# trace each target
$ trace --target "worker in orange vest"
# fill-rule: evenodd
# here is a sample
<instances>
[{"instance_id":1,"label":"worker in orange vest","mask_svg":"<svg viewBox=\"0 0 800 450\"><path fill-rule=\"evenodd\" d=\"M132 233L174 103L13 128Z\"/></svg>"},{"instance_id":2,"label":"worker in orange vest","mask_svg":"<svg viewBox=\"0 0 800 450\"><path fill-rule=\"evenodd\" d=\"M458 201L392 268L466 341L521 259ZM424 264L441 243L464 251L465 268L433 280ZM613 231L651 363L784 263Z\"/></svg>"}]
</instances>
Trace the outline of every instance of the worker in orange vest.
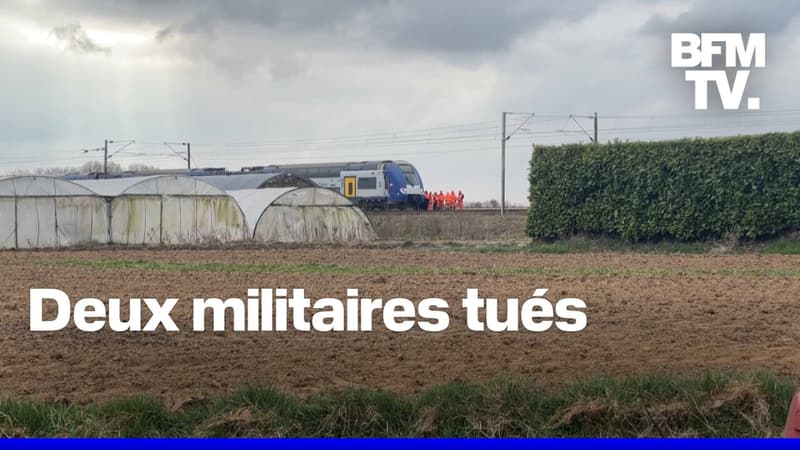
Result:
<instances>
[{"instance_id":1,"label":"worker in orange vest","mask_svg":"<svg viewBox=\"0 0 800 450\"><path fill-rule=\"evenodd\" d=\"M464 195L462 191L460 190L458 191L457 200L457 208L459 209L463 209L464 203Z\"/></svg>"},{"instance_id":2,"label":"worker in orange vest","mask_svg":"<svg viewBox=\"0 0 800 450\"><path fill-rule=\"evenodd\" d=\"M434 203L433 197L430 192L426 191L424 191L424 195L426 202L426 207L427 211L431 211L433 209Z\"/></svg>"}]
</instances>

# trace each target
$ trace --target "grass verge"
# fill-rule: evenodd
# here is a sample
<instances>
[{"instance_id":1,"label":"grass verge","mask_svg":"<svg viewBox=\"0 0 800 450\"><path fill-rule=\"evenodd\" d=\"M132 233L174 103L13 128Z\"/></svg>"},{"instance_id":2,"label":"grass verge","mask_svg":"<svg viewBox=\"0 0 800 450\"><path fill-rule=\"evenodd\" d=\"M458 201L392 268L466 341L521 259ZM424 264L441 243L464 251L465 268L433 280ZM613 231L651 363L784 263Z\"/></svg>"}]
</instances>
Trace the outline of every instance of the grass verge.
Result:
<instances>
[{"instance_id":1,"label":"grass verge","mask_svg":"<svg viewBox=\"0 0 800 450\"><path fill-rule=\"evenodd\" d=\"M569 254L592 253L644 253L667 254L702 254L711 252L714 248L713 243L699 242L687 242L630 243L619 240L600 238L592 239L576 238L549 242L543 241L535 241L527 243L498 243L465 245L453 242L438 246L437 249L470 253L517 253L540 254Z\"/></svg>"},{"instance_id":2,"label":"grass verge","mask_svg":"<svg viewBox=\"0 0 800 450\"><path fill-rule=\"evenodd\" d=\"M401 437L663 436L775 436L781 433L794 387L790 381L770 374L733 374L707 373L696 377L657 375L621 379L593 378L559 388L546 388L520 379L500 379L483 385L456 381L407 395L378 390L352 389L300 398L270 387L250 386L223 397L212 399L200 398L173 409L151 398L134 397L103 404L75 405L66 403L0 399L0 436L230 436Z\"/></svg>"},{"instance_id":3,"label":"grass verge","mask_svg":"<svg viewBox=\"0 0 800 450\"><path fill-rule=\"evenodd\" d=\"M577 237L552 241L529 241L490 243L484 244L450 242L437 245L434 249L470 253L508 253L553 254L610 253L667 254L765 254L796 255L800 254L800 240L795 236L787 236L773 239L760 241L731 242L711 241L689 242L666 241L633 243L606 237Z\"/></svg>"},{"instance_id":4,"label":"grass verge","mask_svg":"<svg viewBox=\"0 0 800 450\"><path fill-rule=\"evenodd\" d=\"M800 254L800 239L796 238L782 238L766 243L761 251L766 254L796 255Z\"/></svg>"},{"instance_id":5,"label":"grass verge","mask_svg":"<svg viewBox=\"0 0 800 450\"><path fill-rule=\"evenodd\" d=\"M361 275L418 275L422 274L443 275L528 275L578 277L617 277L621 276L638 277L711 276L787 277L800 277L800 269L723 268L717 269L673 269L587 268L506 267L462 268L452 267L396 266L362 266L319 263L194 263L126 260L95 260L56 259L39 262L43 264L89 267L100 269L130 269L164 271L214 272L241 273L287 273L310 274Z\"/></svg>"}]
</instances>

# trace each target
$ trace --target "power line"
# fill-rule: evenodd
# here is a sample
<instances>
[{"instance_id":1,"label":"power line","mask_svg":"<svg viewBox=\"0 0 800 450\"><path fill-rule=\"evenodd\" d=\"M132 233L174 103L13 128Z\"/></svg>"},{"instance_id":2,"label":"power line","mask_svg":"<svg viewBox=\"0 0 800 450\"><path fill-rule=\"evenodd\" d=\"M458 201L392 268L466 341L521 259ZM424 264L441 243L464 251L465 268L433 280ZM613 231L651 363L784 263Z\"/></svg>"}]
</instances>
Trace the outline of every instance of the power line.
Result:
<instances>
[{"instance_id":1,"label":"power line","mask_svg":"<svg viewBox=\"0 0 800 450\"><path fill-rule=\"evenodd\" d=\"M450 144L471 141L492 141L494 134L490 133L480 132L472 134L432 136L407 138L371 139L356 141L337 141L326 139L299 141L278 141L246 144L234 147L228 144L214 148L216 152L222 147L228 152L234 151L288 147L310 147L331 148L341 146L359 146L382 147L427 144ZM532 136L544 136L573 133L573 130L555 129L553 130L542 130L536 131L522 130L526 134ZM576 115L566 116L567 121L572 120L590 140L594 140L593 136L575 119ZM748 125L752 119L768 121L772 124L776 119L757 119L755 116L737 120L734 125ZM671 127L677 129L685 129L698 128L696 123L689 126ZM522 121L516 126L521 129L526 121ZM210 147L210 144L197 144L201 147ZM611 128L603 130L620 130L620 128ZM593 115L584 117L595 119ZM642 127L634 127L630 129L638 129Z\"/></svg>"},{"instance_id":2,"label":"power line","mask_svg":"<svg viewBox=\"0 0 800 450\"><path fill-rule=\"evenodd\" d=\"M502 127L501 134L501 189L500 210L500 214L504 216L505 210L506 174L506 145L508 140L525 124L534 117L534 113L526 113L502 112L501 117ZM528 116L511 134L507 136L506 133L507 118L511 115L521 115L522 113Z\"/></svg>"},{"instance_id":3,"label":"power line","mask_svg":"<svg viewBox=\"0 0 800 450\"><path fill-rule=\"evenodd\" d=\"M321 144L330 145L347 145L393 143L401 143L434 142L439 140L458 139L467 139L475 137L494 135L486 131L495 131L499 129L499 125L497 126L465 129L460 129L454 132L433 134L434 133L422 133L411 135L375 135L371 137L345 139L337 138L329 138L294 140L278 140L258 142L240 143L226 143L221 145L227 148L262 148L278 146L292 146ZM200 145L210 145L208 144L197 144Z\"/></svg>"},{"instance_id":4,"label":"power line","mask_svg":"<svg viewBox=\"0 0 800 450\"><path fill-rule=\"evenodd\" d=\"M512 137L526 124L531 120L534 118L534 114L532 112L527 118L514 129L505 139L507 141Z\"/></svg>"},{"instance_id":5,"label":"power line","mask_svg":"<svg viewBox=\"0 0 800 450\"><path fill-rule=\"evenodd\" d=\"M330 138L312 138L245 143L211 144L196 144L197 149L191 149L206 155L215 155L223 151L228 159L239 153L250 159L258 158L258 151L267 151L270 158L280 155L312 154L329 155L335 151L337 156L354 153L360 156L367 154L379 155L402 150L402 154L457 153L466 145L494 142L501 121L495 120L400 131L349 135ZM604 134L610 137L624 137L628 135L667 135L674 134L689 135L693 132L734 129L747 130L775 129L781 126L795 126L800 115L800 109L785 109L754 112L681 113L630 115L603 115L604 119L623 122L649 122L645 125L627 126L620 124L604 129ZM558 138L572 140L579 135L590 137L588 131L579 123L580 131L545 126L561 120L570 121L570 115L536 115L536 121L531 127L527 122L531 120L528 113L523 113L525 117L510 117L508 122L515 130L512 134L525 136L524 141L554 141ZM73 149L48 150L49 157L32 158L30 150L18 155L5 153L2 167L16 164L64 162L85 159L90 152L102 151L100 148L88 149ZM131 152L129 148L119 148L109 155L115 159L156 156L145 152ZM160 142L137 142L135 146L161 146ZM71 158L63 153L82 152L84 156ZM408 150L407 147L422 147L426 150ZM447 146L463 146L458 149L448 149Z\"/></svg>"},{"instance_id":6,"label":"power line","mask_svg":"<svg viewBox=\"0 0 800 450\"><path fill-rule=\"evenodd\" d=\"M191 170L192 159L191 152L191 142L164 142L163 145L167 146L174 154L187 162L187 169ZM171 145L178 145L186 147L187 151L185 156L180 152L176 151Z\"/></svg>"},{"instance_id":7,"label":"power line","mask_svg":"<svg viewBox=\"0 0 800 450\"><path fill-rule=\"evenodd\" d=\"M789 120L781 121L763 121L722 124L718 123L705 125L650 126L636 127L614 127L603 130L608 134L614 136L623 136L627 134L654 134L672 131L700 131L736 128L747 129L755 126L770 125L792 125L796 122ZM314 148L296 149L277 149L269 151L269 156L302 154L329 155L331 151L336 150L337 156L346 155L360 156L365 154L364 150L345 151L329 145ZM528 137L532 137L538 140L560 137L573 137L579 135L586 135L583 131L556 129L554 130L529 131L521 130ZM85 157L67 157L56 159L52 157L32 158L12 159L6 158L4 162L12 164L62 161L85 160ZM375 155L395 151L395 147L419 146L418 142L403 142L399 143L375 145L369 153ZM490 135L482 135L480 137L462 141L445 140L433 141L428 144L460 144L493 142L496 138ZM141 152L134 153L127 151L116 155L115 159L129 159L133 157L164 156L172 156L168 154L156 154ZM427 149L422 151L413 151L403 150L403 154L415 154L458 153L460 149L446 150ZM201 147L192 153L219 154L220 148L206 147ZM243 158L254 159L253 149L247 149ZM225 149L231 151L243 153L245 149ZM230 154L225 158L231 158Z\"/></svg>"},{"instance_id":8,"label":"power line","mask_svg":"<svg viewBox=\"0 0 800 450\"><path fill-rule=\"evenodd\" d=\"M483 121L470 123L419 129L382 132L367 134L337 136L325 138L307 138L283 140L273 140L242 142L228 142L223 145L234 147L239 146L256 146L282 144L295 144L321 142L333 142L357 140L357 141L372 140L387 140L417 137L421 135L430 135L434 132L440 132L444 130L453 130L453 132L467 132L491 130L499 127L498 121ZM494 124L489 126L486 124Z\"/></svg>"},{"instance_id":9,"label":"power line","mask_svg":"<svg viewBox=\"0 0 800 450\"><path fill-rule=\"evenodd\" d=\"M800 114L800 109L780 109L782 110L734 111L709 111L689 113L665 113L643 114L635 114L627 115L623 114L613 115L604 115L603 118L614 119L641 119L664 118L687 118L696 119L700 117L720 117L727 118L733 116L737 116L756 115L760 116L773 115L796 115Z\"/></svg>"},{"instance_id":10,"label":"power line","mask_svg":"<svg viewBox=\"0 0 800 450\"><path fill-rule=\"evenodd\" d=\"M576 120L576 116L575 116L571 114L570 118L581 130L592 142L595 142L594 139L582 125Z\"/></svg>"}]
</instances>

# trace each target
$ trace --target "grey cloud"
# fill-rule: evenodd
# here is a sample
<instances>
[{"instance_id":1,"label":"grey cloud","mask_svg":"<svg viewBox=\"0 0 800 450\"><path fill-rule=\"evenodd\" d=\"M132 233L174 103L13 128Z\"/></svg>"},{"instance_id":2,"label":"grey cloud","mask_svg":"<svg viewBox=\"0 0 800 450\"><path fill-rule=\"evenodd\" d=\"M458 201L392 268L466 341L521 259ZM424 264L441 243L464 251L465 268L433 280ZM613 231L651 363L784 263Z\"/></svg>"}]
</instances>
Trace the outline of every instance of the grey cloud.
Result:
<instances>
[{"instance_id":1,"label":"grey cloud","mask_svg":"<svg viewBox=\"0 0 800 450\"><path fill-rule=\"evenodd\" d=\"M304 1L244 1L204 4L205 8L178 28L187 33L213 28L221 22L248 23L283 32L320 32L345 36L350 27L365 23L367 32L360 37L366 45L378 43L394 49L436 53L474 53L505 50L520 35L538 29L554 20L575 20L591 15L596 6L595 2L586 1L551 3L537 3L521 0L498 3L493 1L479 0L466 2L457 0L439 0L435 1L417 0L396 1L388 0L353 0L337 1L308 0Z\"/></svg>"},{"instance_id":2,"label":"grey cloud","mask_svg":"<svg viewBox=\"0 0 800 450\"><path fill-rule=\"evenodd\" d=\"M503 2L446 0L430 1L411 1L393 2L383 9L373 12L373 36L384 41L393 48L426 52L457 53L488 52L505 50L520 36L540 29L553 21L573 21L592 15L598 3L581 1L536 3L528 1L507 1Z\"/></svg>"},{"instance_id":3,"label":"grey cloud","mask_svg":"<svg viewBox=\"0 0 800 450\"><path fill-rule=\"evenodd\" d=\"M498 110L534 110L540 115L600 112L600 140L616 137L637 139L668 135L611 132L615 128L657 126L661 121L613 120L606 115L691 113L693 91L680 72L669 67L669 31L765 31L769 33L769 70L752 74L752 89L766 109L791 108L799 99L792 87L797 70L795 33L800 1L616 0L609 2L558 0L427 0L249 0L38 0L0 1L0 16L48 30L62 23L81 22L91 37L94 30L149 33L150 42L113 48L131 70L94 70L92 58L68 58L42 46L14 45L15 28L1 30L8 41L0 50L5 65L0 82L15 89L0 90L0 129L0 151L21 153L33 147L31 158L74 158L77 147L94 146L110 135L156 142L184 136L196 143L201 164L225 166L299 159L303 153L232 153L212 151L217 143L302 137L314 138L431 127L499 118ZM497 166L495 142L473 143L476 152L455 160L456 179L435 168L454 161L451 155L435 153L442 149L462 150L463 144L376 149L372 156L410 157L429 177L431 186L464 183L470 197L487 200L496 194L496 178L485 175ZM523 201L529 141L556 143L576 137L519 134L511 142L508 164L509 196ZM566 118L553 121L534 119L531 130L580 129ZM671 8L675 14L647 18ZM75 51L96 48L83 42ZM68 40L77 35L64 29ZM707 133L740 132L722 129Z\"/></svg>"},{"instance_id":4,"label":"grey cloud","mask_svg":"<svg viewBox=\"0 0 800 450\"><path fill-rule=\"evenodd\" d=\"M600 7L599 2L587 0L555 1L508 0L501 2L486 0L340 0L336 1L316 0L122 0L110 2L105 0L50 0L45 18L52 16L51 12L79 18L94 17L128 23L151 23L160 29L157 36L161 43L180 35L213 37L215 29L226 24L240 24L282 33L289 37L314 33L332 38L355 38L347 32L359 27L357 37L365 47L381 46L396 50L429 53L450 58L503 51L521 36L558 21L571 22L590 16ZM800 13L800 2L793 0L695 0L687 13L674 17L656 15L641 28L642 33L660 34L679 31L705 32L780 32ZM31 6L30 11L42 11Z\"/></svg>"},{"instance_id":5,"label":"grey cloud","mask_svg":"<svg viewBox=\"0 0 800 450\"><path fill-rule=\"evenodd\" d=\"M571 22L590 16L599 5L589 0L535 2L528 0L508 0L501 3L490 0L336 0L235 0L225 1L203 0L119 0L111 2L104 0L44 0L36 7L23 2L16 3L14 12L47 23L54 16L109 26L147 26L155 29L153 39L167 51L192 61L211 63L233 79L242 80L259 71L268 70L273 79L297 78L306 73L305 65L295 63L296 55L345 49L353 53L386 50L404 58L426 55L454 64L472 66L504 57L517 40L555 22ZM86 52L107 51L90 40L82 29L60 27L58 36L74 50Z\"/></svg>"},{"instance_id":6,"label":"grey cloud","mask_svg":"<svg viewBox=\"0 0 800 450\"><path fill-rule=\"evenodd\" d=\"M534 2L527 0L510 0L499 3L491 0L462 1L458 0L340 0L336 1L316 0L240 0L224 1L202 0L126 0L111 2L100 0L69 0L53 3L50 7L66 12L128 22L148 22L161 26L157 37L162 41L180 34L189 35L211 32L222 24L245 24L285 33L319 33L342 37L354 26L364 25L366 33L360 35L365 44L373 46L377 44L394 49L445 54L451 52L465 54L504 50L521 34L536 30L555 20L577 20L592 14L598 6L597 2L586 0L551 2Z\"/></svg>"},{"instance_id":7,"label":"grey cloud","mask_svg":"<svg viewBox=\"0 0 800 450\"><path fill-rule=\"evenodd\" d=\"M155 37L159 43L171 45L186 57L211 61L228 73L247 72L267 65L274 79L292 78L304 74L303 65L288 64L296 53L309 53L325 48L345 47L357 51L383 48L407 57L424 53L451 62L469 64L503 56L519 37L543 28L554 21L574 21L592 15L597 3L586 1L536 3L523 0L506 1L502 5L486 0L469 1L447 0L426 1L422 0L342 0L333 2L321 0L290 1L286 0L265 2L240 0L232 2L192 2L186 14L171 15ZM188 4L181 0L167 2L175 9ZM280 40L280 47L268 45L277 35ZM155 11L163 11L164 4L152 5Z\"/></svg>"},{"instance_id":8,"label":"grey cloud","mask_svg":"<svg viewBox=\"0 0 800 450\"><path fill-rule=\"evenodd\" d=\"M793 0L767 0L763 1L741 0L709 0L694 2L690 10L674 18L670 18L663 15L656 15L642 27L641 31L646 34L668 34L674 32L690 32L694 33L709 32L731 32L744 33L755 32L778 33L784 30L794 18L800 14L800 2Z\"/></svg>"},{"instance_id":9,"label":"grey cloud","mask_svg":"<svg viewBox=\"0 0 800 450\"><path fill-rule=\"evenodd\" d=\"M155 38L157 42L162 42L168 39L175 34L175 30L172 26L168 26L159 30L156 34Z\"/></svg>"},{"instance_id":10,"label":"grey cloud","mask_svg":"<svg viewBox=\"0 0 800 450\"><path fill-rule=\"evenodd\" d=\"M81 53L101 53L110 54L110 48L100 46L93 41L86 33L80 24L76 22L57 26L52 29L52 34L59 40L65 43L66 47L71 50Z\"/></svg>"}]
</instances>

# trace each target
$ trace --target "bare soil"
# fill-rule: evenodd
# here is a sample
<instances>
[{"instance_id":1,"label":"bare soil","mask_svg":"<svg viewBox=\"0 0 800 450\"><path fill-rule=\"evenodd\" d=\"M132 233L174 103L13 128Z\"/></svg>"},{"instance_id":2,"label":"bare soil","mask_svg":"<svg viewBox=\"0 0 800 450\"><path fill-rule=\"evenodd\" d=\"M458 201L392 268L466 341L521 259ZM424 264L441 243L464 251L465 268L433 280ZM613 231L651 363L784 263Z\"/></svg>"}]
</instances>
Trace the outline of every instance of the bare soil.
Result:
<instances>
[{"instance_id":1,"label":"bare soil","mask_svg":"<svg viewBox=\"0 0 800 450\"><path fill-rule=\"evenodd\" d=\"M406 392L454 380L485 381L500 376L528 377L553 386L591 375L630 375L661 371L691 375L708 370L771 371L800 380L800 277L799 256L590 254L561 255L469 254L429 250L325 247L301 249L169 250L121 250L1 252L0 261L0 395L67 400L80 403L142 393L158 397L174 405L232 390L249 383L270 383L302 396L347 387L371 387ZM363 296L385 298L400 296L418 300L432 295L450 300L451 325L448 331L395 333L382 328L378 319L374 332L317 333L289 332L195 332L191 331L191 299L197 296L245 297L247 287L304 287L311 298L330 296L344 298L346 287L359 288ZM147 333L81 332L72 326L59 332L37 333L29 332L29 288L58 288L68 293L74 301L82 297L108 297L174 296L183 299L171 315L183 331ZM587 301L588 326L583 332L505 333L472 332L466 328L460 301L467 287L475 287L488 296L526 298L538 287L550 288L549 300L576 296ZM67 265L58 261L92 259L202 263L324 263L344 266L458 268L452 274L384 275L377 274L277 273L165 270ZM487 273L481 268L634 269L636 273L623 275L592 274L545 276L522 273ZM777 270L778 275L727 274L729 269Z\"/></svg>"}]
</instances>

